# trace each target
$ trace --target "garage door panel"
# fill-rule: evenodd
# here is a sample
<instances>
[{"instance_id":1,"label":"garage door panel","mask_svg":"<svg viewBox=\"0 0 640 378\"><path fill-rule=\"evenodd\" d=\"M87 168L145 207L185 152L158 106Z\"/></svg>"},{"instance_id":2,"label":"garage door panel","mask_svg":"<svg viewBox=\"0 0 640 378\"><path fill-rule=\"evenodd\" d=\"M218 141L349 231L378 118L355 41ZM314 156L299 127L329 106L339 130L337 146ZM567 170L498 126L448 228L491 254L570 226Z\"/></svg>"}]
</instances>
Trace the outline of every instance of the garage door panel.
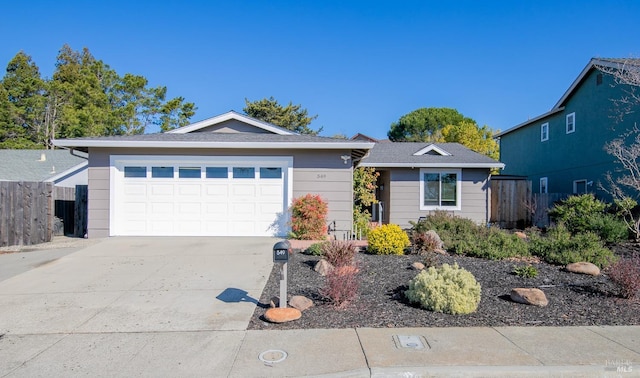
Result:
<instances>
[{"instance_id":1,"label":"garage door panel","mask_svg":"<svg viewBox=\"0 0 640 378\"><path fill-rule=\"evenodd\" d=\"M256 178L233 175L209 175L182 177L178 174L171 177L118 176L115 182L117 186L114 191L118 199L114 217L116 224L117 234L130 235L154 235L269 236L273 235L272 226L286 210L285 180L287 170L281 169L279 177L261 177L270 172L264 173L259 162L246 159L248 163L242 166L255 173ZM174 172L179 172L179 167L188 165L167 159L148 157L147 162L141 164L138 160L128 166L146 166L146 172L151 171L153 167L173 167ZM206 167L212 167L203 160L202 164L189 162L188 166L194 168L200 167L201 172L209 172ZM224 172L230 171L235 167L231 164L227 164ZM216 165L225 165L218 158Z\"/></svg>"},{"instance_id":2,"label":"garage door panel","mask_svg":"<svg viewBox=\"0 0 640 378\"><path fill-rule=\"evenodd\" d=\"M149 194L152 196L173 196L174 194L174 185L175 184L172 183L168 184L150 184L149 187Z\"/></svg>"},{"instance_id":3,"label":"garage door panel","mask_svg":"<svg viewBox=\"0 0 640 378\"><path fill-rule=\"evenodd\" d=\"M134 196L146 196L147 185L144 183L135 184L131 183L129 183L123 186L123 192L127 197Z\"/></svg>"},{"instance_id":4,"label":"garage door panel","mask_svg":"<svg viewBox=\"0 0 640 378\"><path fill-rule=\"evenodd\" d=\"M198 182L194 184L178 184L178 189L177 191L178 195L183 196L195 196L200 197L201 195L201 186Z\"/></svg>"},{"instance_id":5,"label":"garage door panel","mask_svg":"<svg viewBox=\"0 0 640 378\"><path fill-rule=\"evenodd\" d=\"M206 188L205 191L206 195L211 196L220 196L225 197L225 201L228 194L228 185L226 184L205 184Z\"/></svg>"}]
</instances>

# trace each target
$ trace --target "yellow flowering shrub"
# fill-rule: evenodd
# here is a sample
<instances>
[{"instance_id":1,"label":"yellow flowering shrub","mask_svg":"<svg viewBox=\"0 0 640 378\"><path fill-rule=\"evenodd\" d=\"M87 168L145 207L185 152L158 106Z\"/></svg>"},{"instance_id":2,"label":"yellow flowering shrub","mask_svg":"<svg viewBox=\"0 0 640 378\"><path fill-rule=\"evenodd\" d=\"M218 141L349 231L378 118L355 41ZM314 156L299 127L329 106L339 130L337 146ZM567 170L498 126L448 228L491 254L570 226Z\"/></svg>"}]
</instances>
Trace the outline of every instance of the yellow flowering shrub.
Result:
<instances>
[{"instance_id":1,"label":"yellow flowering shrub","mask_svg":"<svg viewBox=\"0 0 640 378\"><path fill-rule=\"evenodd\" d=\"M468 314L476 311L481 298L481 286L476 280L473 274L455 264L452 266L445 264L438 268L431 267L422 271L409 282L409 288L405 293L406 298L413 303L418 303L424 308L432 311L453 314Z\"/></svg>"},{"instance_id":2,"label":"yellow flowering shrub","mask_svg":"<svg viewBox=\"0 0 640 378\"><path fill-rule=\"evenodd\" d=\"M410 245L409 237L398 225L392 224L385 224L370 231L367 237L368 243L368 250L370 253L382 255L392 255L390 254L401 255L404 253L404 249Z\"/></svg>"}]
</instances>

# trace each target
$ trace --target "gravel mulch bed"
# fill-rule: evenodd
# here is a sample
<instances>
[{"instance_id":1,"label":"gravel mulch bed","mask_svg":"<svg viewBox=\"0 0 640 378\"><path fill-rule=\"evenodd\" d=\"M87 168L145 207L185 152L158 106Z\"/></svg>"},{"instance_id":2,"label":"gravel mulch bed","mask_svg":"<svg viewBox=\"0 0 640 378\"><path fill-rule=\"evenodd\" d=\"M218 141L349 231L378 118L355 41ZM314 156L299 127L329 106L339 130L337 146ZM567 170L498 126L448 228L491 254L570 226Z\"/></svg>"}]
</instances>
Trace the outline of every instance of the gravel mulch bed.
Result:
<instances>
[{"instance_id":1,"label":"gravel mulch bed","mask_svg":"<svg viewBox=\"0 0 640 378\"><path fill-rule=\"evenodd\" d=\"M294 252L288 262L288 296L302 295L314 300L315 306L303 312L301 319L287 323L275 324L266 322L263 317L271 298L279 296L280 266L275 264L249 325L249 329L311 329L316 328L395 327L541 326L631 325L640 325L640 302L621 299L618 295L618 289L605 274L590 276L566 272L563 267L542 263L532 263L538 270L537 278L522 278L513 274L513 267L528 264L521 261L493 261L461 256L437 255L437 264L457 262L459 266L470 271L482 287L482 299L476 312L468 315L449 315L425 310L408 303L403 294L408 287L408 283L418 272L410 267L413 262L423 262L424 258L416 255L396 256L380 256L358 253L356 260L360 270L360 285L358 298L344 308L336 309L318 293L326 280L312 269L319 257ZM509 298L510 290L516 287L534 287L543 289L550 303L546 308L514 303ZM630 249L623 246L615 250L620 254L627 254Z\"/></svg>"}]
</instances>

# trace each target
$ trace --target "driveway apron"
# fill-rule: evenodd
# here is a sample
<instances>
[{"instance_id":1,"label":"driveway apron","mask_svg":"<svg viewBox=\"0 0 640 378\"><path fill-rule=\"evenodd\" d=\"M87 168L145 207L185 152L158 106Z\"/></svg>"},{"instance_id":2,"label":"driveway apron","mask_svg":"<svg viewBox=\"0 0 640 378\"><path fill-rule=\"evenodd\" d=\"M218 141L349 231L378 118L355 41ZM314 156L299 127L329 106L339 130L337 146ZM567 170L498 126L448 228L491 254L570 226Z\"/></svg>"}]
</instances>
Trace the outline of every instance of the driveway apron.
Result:
<instances>
[{"instance_id":1,"label":"driveway apron","mask_svg":"<svg viewBox=\"0 0 640 378\"><path fill-rule=\"evenodd\" d=\"M272 265L272 246L278 239L253 237L115 237L106 239L89 247L0 282L0 376L12 373L35 376L59 373L94 374L99 367L102 375L132 374L121 365L133 355L138 355L135 371L146 352L154 355L154 361L163 361L157 355L166 355L168 363L184 364L178 372L183 372L191 357L201 372L203 362L195 362L201 352L213 356L207 361L219 370L226 355L219 350L226 347L229 354L236 351L270 273ZM49 358L58 363L48 364L48 370L41 370ZM65 350L65 361L59 362L60 350ZM35 358L41 363L31 365L25 362ZM87 364L93 359L104 367ZM225 333L200 331L230 331ZM115 366L109 366L117 360L117 371ZM92 370L82 371L90 365Z\"/></svg>"}]
</instances>

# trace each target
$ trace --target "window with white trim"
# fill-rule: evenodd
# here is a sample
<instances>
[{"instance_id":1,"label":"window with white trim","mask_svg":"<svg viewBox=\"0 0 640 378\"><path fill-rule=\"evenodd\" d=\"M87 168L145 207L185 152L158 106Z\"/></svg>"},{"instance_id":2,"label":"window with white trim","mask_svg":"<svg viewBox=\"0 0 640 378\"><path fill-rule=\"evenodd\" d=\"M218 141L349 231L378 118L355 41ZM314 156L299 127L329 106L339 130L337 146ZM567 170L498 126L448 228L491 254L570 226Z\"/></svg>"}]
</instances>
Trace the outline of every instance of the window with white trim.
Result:
<instances>
[{"instance_id":1,"label":"window with white trim","mask_svg":"<svg viewBox=\"0 0 640 378\"><path fill-rule=\"evenodd\" d=\"M544 194L548 193L548 178L546 177L541 177L539 183L540 187L539 188L539 193Z\"/></svg>"},{"instance_id":2,"label":"window with white trim","mask_svg":"<svg viewBox=\"0 0 640 378\"><path fill-rule=\"evenodd\" d=\"M581 180L575 180L573 183L573 194L583 194L587 193L587 182L586 178Z\"/></svg>"},{"instance_id":3,"label":"window with white trim","mask_svg":"<svg viewBox=\"0 0 640 378\"><path fill-rule=\"evenodd\" d=\"M575 112L571 113L566 115L566 132L567 134L572 133L575 131Z\"/></svg>"},{"instance_id":4,"label":"window with white trim","mask_svg":"<svg viewBox=\"0 0 640 378\"><path fill-rule=\"evenodd\" d=\"M461 205L460 195L461 191L461 170L444 170L420 169L420 210L461 210Z\"/></svg>"},{"instance_id":5,"label":"window with white trim","mask_svg":"<svg viewBox=\"0 0 640 378\"><path fill-rule=\"evenodd\" d=\"M540 132L541 134L541 141L547 141L549 138L549 123L543 123L541 126Z\"/></svg>"}]
</instances>

